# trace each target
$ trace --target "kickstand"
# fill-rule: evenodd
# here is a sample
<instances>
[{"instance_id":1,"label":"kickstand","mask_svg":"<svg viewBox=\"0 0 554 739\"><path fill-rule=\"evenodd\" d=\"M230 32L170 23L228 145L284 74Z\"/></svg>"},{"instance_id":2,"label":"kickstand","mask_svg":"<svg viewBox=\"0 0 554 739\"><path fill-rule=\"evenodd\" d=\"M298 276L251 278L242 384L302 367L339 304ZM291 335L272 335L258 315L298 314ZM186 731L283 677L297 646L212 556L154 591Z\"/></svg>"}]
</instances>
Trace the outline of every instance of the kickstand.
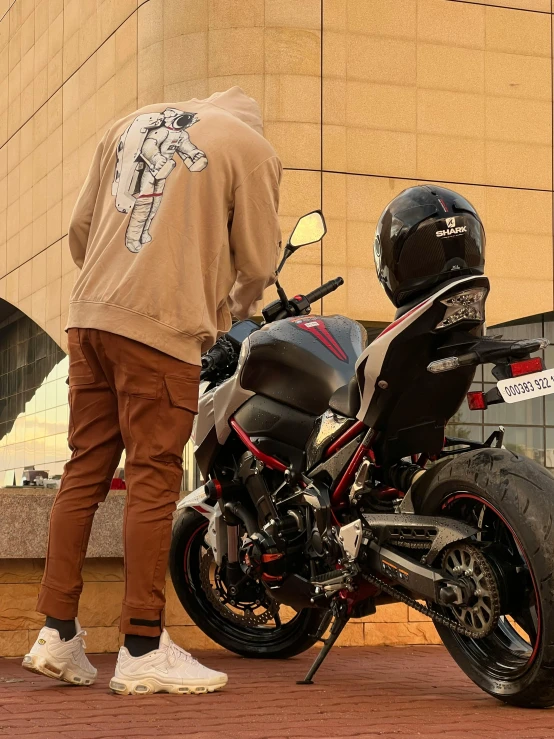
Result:
<instances>
[{"instance_id":1,"label":"kickstand","mask_svg":"<svg viewBox=\"0 0 554 739\"><path fill-rule=\"evenodd\" d=\"M313 677L323 662L347 623L350 617L340 612L334 615L334 620L328 638L323 642L323 646L304 679L305 680L297 681L297 685L308 685L313 684Z\"/></svg>"}]
</instances>

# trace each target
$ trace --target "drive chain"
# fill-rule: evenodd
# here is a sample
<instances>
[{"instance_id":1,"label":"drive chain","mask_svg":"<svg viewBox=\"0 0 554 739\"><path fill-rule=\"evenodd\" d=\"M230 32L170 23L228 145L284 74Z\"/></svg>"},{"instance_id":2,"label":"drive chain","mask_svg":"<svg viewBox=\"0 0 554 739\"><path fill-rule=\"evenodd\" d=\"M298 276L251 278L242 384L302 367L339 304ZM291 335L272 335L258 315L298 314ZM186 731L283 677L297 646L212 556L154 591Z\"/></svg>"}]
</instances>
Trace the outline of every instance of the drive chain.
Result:
<instances>
[{"instance_id":1,"label":"drive chain","mask_svg":"<svg viewBox=\"0 0 554 739\"><path fill-rule=\"evenodd\" d=\"M365 580L378 587L384 592L388 594L422 614L429 617L435 622L447 627L456 632L470 638L477 639L482 638L483 634L474 631L464 627L458 623L440 614L433 609L424 605L373 575L369 574L361 574Z\"/></svg>"}]
</instances>

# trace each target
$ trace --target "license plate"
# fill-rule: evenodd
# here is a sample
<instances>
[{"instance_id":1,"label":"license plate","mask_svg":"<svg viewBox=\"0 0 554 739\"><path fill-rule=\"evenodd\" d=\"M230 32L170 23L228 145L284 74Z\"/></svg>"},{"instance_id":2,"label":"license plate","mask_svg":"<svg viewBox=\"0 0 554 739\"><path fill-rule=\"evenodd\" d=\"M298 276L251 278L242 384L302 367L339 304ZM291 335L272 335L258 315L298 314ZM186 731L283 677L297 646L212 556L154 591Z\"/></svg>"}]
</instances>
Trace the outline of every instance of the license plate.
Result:
<instances>
[{"instance_id":1,"label":"license plate","mask_svg":"<svg viewBox=\"0 0 554 739\"><path fill-rule=\"evenodd\" d=\"M554 393L554 370L547 369L541 372L534 373L515 378L507 379L498 381L497 386L501 396L505 402L512 403L550 394Z\"/></svg>"}]
</instances>

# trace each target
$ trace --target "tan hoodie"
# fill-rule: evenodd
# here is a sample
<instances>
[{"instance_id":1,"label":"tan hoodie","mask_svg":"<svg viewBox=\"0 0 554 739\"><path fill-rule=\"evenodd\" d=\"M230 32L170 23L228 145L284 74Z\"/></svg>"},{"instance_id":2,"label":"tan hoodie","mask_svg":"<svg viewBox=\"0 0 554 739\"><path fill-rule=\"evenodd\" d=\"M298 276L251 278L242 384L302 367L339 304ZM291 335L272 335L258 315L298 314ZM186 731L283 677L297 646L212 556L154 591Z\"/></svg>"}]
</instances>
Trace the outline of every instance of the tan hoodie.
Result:
<instances>
[{"instance_id":1,"label":"tan hoodie","mask_svg":"<svg viewBox=\"0 0 554 739\"><path fill-rule=\"evenodd\" d=\"M273 282L281 238L277 215L281 164L271 145L263 138L259 106L238 87L202 100L152 105L141 109L112 125L98 146L90 170L75 207L69 229L69 245L74 261L82 269L71 296L67 327L96 328L137 340L189 363L200 364L200 354L212 345L218 333L229 329L231 313L241 319L253 314L265 288Z\"/></svg>"}]
</instances>

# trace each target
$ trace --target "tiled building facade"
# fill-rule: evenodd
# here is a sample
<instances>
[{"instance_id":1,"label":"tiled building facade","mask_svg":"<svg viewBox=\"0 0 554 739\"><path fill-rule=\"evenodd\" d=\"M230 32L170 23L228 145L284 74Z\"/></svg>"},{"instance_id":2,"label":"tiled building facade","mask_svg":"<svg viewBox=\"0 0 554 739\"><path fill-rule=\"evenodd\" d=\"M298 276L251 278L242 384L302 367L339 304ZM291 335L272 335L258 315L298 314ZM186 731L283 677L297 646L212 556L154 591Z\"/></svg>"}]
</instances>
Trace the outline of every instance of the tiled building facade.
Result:
<instances>
[{"instance_id":1,"label":"tiled building facade","mask_svg":"<svg viewBox=\"0 0 554 739\"><path fill-rule=\"evenodd\" d=\"M266 133L285 165L280 208L284 233L289 231L300 214L321 206L326 216L329 232L322 243L301 250L288 265L283 281L292 291L307 291L340 273L346 285L324 300L323 310L374 323L389 322L393 310L376 281L372 256L373 229L385 202L413 182L441 182L461 192L477 206L487 229L487 272L493 285L487 308L489 325L546 315L554 310L553 257L552 0L220 0L0 0L0 336L0 392L6 375L0 409L11 416L17 396L24 405L11 419L0 415L0 484L28 464L48 465L52 475L63 463L66 411L63 394L66 307L76 273L67 245L68 220L97 142L112 121L142 105L201 97L237 84L261 103ZM0 560L0 652L17 653L40 621L27 594L35 589L41 562ZM381 610L370 624L352 624L346 638L352 642L416 642L436 639L430 623L410 621L404 606ZM88 578L107 600L94 618L94 648L114 648L117 642L115 623L121 576L118 562L92 562ZM519 443L532 454L540 435L540 457L550 466L548 424L554 422L545 406L530 419L515 418ZM43 378L28 357L30 332L54 363ZM172 600L169 621L189 639L199 636ZM21 355L12 380L1 359L8 345ZM489 420L461 417L457 421L477 434L484 433ZM2 601L17 602L20 595L25 605L14 615L5 615ZM32 384L43 389L24 399Z\"/></svg>"}]
</instances>

